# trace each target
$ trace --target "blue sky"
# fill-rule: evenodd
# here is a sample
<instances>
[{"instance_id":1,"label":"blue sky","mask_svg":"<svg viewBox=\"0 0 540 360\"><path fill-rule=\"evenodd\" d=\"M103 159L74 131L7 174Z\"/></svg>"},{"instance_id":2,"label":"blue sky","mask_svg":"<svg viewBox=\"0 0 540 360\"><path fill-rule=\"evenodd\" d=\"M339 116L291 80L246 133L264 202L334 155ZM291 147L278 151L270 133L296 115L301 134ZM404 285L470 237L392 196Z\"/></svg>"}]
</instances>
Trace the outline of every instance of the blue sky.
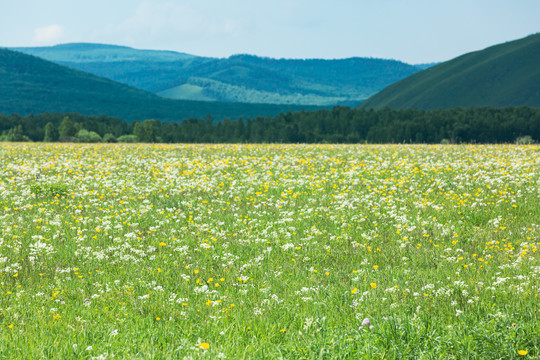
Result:
<instances>
[{"instance_id":1,"label":"blue sky","mask_svg":"<svg viewBox=\"0 0 540 360\"><path fill-rule=\"evenodd\" d=\"M399 59L411 63L439 62L495 44L520 38L540 31L540 0L275 0L270 1L250 0L95 0L89 1L67 0L15 0L0 4L0 46L41 46L72 42L95 42L131 46L136 48L172 50L203 56L225 57L233 54L244 53L280 58L343 58L355 56Z\"/></svg>"}]
</instances>

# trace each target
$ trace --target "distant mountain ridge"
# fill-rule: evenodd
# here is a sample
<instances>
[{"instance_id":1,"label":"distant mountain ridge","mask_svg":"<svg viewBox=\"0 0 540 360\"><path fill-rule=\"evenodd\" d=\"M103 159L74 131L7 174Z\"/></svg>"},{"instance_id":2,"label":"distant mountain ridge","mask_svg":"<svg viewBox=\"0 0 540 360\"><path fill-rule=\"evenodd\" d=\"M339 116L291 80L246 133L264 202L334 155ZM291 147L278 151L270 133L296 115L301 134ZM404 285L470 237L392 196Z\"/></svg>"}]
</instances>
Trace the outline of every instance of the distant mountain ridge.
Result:
<instances>
[{"instance_id":1,"label":"distant mountain ridge","mask_svg":"<svg viewBox=\"0 0 540 360\"><path fill-rule=\"evenodd\" d=\"M523 106L540 107L540 32L524 38L489 47L483 50L472 52L440 64L406 78L387 87L361 104L361 108L369 108L380 109L386 107L397 109L415 108L420 109L447 109L457 107L468 107L491 106L495 107L514 106Z\"/></svg>"},{"instance_id":2,"label":"distant mountain ridge","mask_svg":"<svg viewBox=\"0 0 540 360\"><path fill-rule=\"evenodd\" d=\"M205 118L208 114L218 121L227 117L234 119L241 117L272 116L288 111L309 110L318 109L318 107L308 106L228 103L178 100L166 99L139 89L81 71L72 69L29 55L18 52L0 48L0 113L9 114L16 113L22 115L34 114L46 112L75 112L87 115L106 115L118 117L126 121L154 119L166 122L180 121L189 118Z\"/></svg>"},{"instance_id":3,"label":"distant mountain ridge","mask_svg":"<svg viewBox=\"0 0 540 360\"><path fill-rule=\"evenodd\" d=\"M169 98L213 101L259 103L331 105L343 104L356 105L383 88L423 69L430 64L416 66L393 60L366 58L353 58L333 60L311 59L302 60L292 59L276 59L245 55L234 55L227 58L208 58L170 51L140 50L122 46L97 44L75 43L49 47L17 48L13 49L132 86Z\"/></svg>"},{"instance_id":4,"label":"distant mountain ridge","mask_svg":"<svg viewBox=\"0 0 540 360\"><path fill-rule=\"evenodd\" d=\"M175 61L197 57L188 54L171 51L145 50L138 50L125 46L89 43L69 43L46 47L23 47L9 48L12 50L43 58L53 62L85 63L90 62L141 61L152 61L156 62Z\"/></svg>"}]
</instances>

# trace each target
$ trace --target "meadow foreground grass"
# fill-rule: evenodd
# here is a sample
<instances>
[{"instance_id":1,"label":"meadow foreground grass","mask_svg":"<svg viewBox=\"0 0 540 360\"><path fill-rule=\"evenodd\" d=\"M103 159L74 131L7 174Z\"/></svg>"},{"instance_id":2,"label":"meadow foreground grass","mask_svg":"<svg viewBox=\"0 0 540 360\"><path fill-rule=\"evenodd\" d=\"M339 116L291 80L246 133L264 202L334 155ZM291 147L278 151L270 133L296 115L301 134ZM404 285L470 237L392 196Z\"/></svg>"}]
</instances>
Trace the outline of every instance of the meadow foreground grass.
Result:
<instances>
[{"instance_id":1,"label":"meadow foreground grass","mask_svg":"<svg viewBox=\"0 0 540 360\"><path fill-rule=\"evenodd\" d=\"M540 359L540 287L540 148L536 146L438 146L148 145L1 144L0 151L0 359L208 358L373 359Z\"/></svg>"}]
</instances>

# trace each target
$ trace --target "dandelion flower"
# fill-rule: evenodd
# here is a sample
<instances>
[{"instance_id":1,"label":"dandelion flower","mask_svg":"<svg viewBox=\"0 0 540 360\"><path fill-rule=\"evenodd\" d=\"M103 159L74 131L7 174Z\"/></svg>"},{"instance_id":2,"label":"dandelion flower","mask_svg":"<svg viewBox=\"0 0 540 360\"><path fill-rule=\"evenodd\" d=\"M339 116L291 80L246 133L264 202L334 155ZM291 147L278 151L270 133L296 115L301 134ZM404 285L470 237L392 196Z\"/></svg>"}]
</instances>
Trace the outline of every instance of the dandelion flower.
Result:
<instances>
[{"instance_id":1,"label":"dandelion flower","mask_svg":"<svg viewBox=\"0 0 540 360\"><path fill-rule=\"evenodd\" d=\"M359 290L355 287L352 291L351 289L351 293L353 294L357 292Z\"/></svg>"},{"instance_id":2,"label":"dandelion flower","mask_svg":"<svg viewBox=\"0 0 540 360\"><path fill-rule=\"evenodd\" d=\"M375 283L371 283L370 285L374 290L377 286L377 284Z\"/></svg>"},{"instance_id":3,"label":"dandelion flower","mask_svg":"<svg viewBox=\"0 0 540 360\"><path fill-rule=\"evenodd\" d=\"M199 346L201 346L199 347L205 350L209 349L210 346L209 343L202 342Z\"/></svg>"},{"instance_id":4,"label":"dandelion flower","mask_svg":"<svg viewBox=\"0 0 540 360\"><path fill-rule=\"evenodd\" d=\"M524 356L528 354L528 351L526 350L520 350L519 349L518 354Z\"/></svg>"}]
</instances>

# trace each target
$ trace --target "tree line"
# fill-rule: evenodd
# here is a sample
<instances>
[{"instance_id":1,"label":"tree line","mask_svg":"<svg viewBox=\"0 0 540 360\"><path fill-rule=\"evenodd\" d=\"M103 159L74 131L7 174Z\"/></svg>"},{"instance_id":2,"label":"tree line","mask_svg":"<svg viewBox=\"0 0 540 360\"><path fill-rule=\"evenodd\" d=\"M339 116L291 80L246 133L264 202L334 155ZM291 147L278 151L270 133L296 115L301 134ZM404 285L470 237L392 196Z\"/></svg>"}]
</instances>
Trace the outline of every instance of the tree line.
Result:
<instances>
[{"instance_id":1,"label":"tree line","mask_svg":"<svg viewBox=\"0 0 540 360\"><path fill-rule=\"evenodd\" d=\"M527 107L483 108L460 108L445 110L399 110L385 109L376 111L337 106L331 109L282 113L274 117L261 117L233 120L227 118L216 123L210 115L203 119L190 118L180 122L170 123L153 120L136 121L129 123L118 118L107 116L89 116L73 113L47 113L25 116L0 114L0 141L91 142L202 143L442 143L509 143L521 139L540 140L540 109Z\"/></svg>"}]
</instances>

